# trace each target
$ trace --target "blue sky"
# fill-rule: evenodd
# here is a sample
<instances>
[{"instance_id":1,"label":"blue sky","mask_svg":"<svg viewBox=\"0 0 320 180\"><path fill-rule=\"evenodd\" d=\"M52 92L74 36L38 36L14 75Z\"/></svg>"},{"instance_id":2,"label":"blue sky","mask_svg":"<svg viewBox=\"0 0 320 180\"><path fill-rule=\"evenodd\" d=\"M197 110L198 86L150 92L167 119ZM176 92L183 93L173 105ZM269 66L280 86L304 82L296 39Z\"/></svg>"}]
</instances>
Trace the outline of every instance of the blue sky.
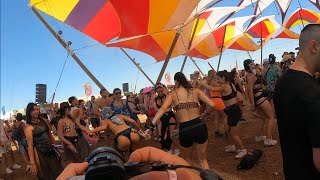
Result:
<instances>
[{"instance_id":1,"label":"blue sky","mask_svg":"<svg viewBox=\"0 0 320 180\"><path fill-rule=\"evenodd\" d=\"M48 84L47 99L53 94L55 88L64 62L67 56L66 50L61 46L29 8L27 0L1 0L1 92L0 107L5 106L7 111L26 107L27 103L35 100L35 84L40 83ZM68 41L72 41L72 49L80 49L75 51L81 60L105 87L110 91L117 87L122 88L122 83L128 82L130 90L134 88L137 82L137 91L143 87L151 85L146 79L118 48L108 48L100 44L91 39L72 28L47 16L43 16L56 31L63 30L63 37ZM66 99L71 96L84 96L84 83L90 82L93 89L93 94L99 94L99 89L87 75L83 71L73 59L69 57L58 88L57 88L55 100L60 101ZM156 80L162 66L163 62L157 63L152 57L140 52L128 50L128 53L139 62L151 79ZM294 51L294 48L298 46L298 41L292 40L277 39L269 42L264 48L263 54L266 58L270 53L274 53L279 59L284 51ZM241 69L243 60L248 58L248 54L244 52L231 50L227 50L223 55L220 69L228 69L235 66L236 59ZM166 72L170 72L172 79L175 72L179 71L182 63L183 57L178 57L170 60ZM216 69L218 62L218 56L205 61L196 58L197 65L206 73L210 68L206 62L210 62ZM275 8L274 3L263 12L263 16L277 14L277 19L280 23L280 16ZM188 58L184 72L187 76L197 69ZM302 7L319 12L319 10L310 3L305 0L300 0ZM239 0L225 0L216 6L233 6L237 4ZM241 11L233 17L248 15L253 14L253 8L249 7ZM287 17L297 8L298 4L297 0L294 0L288 12ZM252 58L260 61L260 49L256 52L251 53ZM89 45L95 45L87 48L81 48ZM298 31L299 27L294 30Z\"/></svg>"}]
</instances>

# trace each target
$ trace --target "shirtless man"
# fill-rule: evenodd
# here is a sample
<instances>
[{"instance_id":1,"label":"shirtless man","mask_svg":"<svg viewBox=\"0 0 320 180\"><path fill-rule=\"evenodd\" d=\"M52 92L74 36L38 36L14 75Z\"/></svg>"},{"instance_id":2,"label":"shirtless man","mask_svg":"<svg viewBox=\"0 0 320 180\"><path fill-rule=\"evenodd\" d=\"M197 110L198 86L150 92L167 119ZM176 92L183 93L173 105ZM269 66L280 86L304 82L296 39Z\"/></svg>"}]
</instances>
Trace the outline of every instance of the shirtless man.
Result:
<instances>
[{"instance_id":1,"label":"shirtless man","mask_svg":"<svg viewBox=\"0 0 320 180\"><path fill-rule=\"evenodd\" d=\"M105 89L101 89L100 92L101 98L96 101L97 105L96 103L95 114L95 115L99 117L103 117L102 112L101 114L101 110L105 107L110 107L111 105L112 99L113 98L109 97L109 92Z\"/></svg>"},{"instance_id":2,"label":"shirtless man","mask_svg":"<svg viewBox=\"0 0 320 180\"><path fill-rule=\"evenodd\" d=\"M106 107L110 107L113 99L109 96L109 92L105 89L101 89L100 92L101 98L96 101L95 115L102 120L103 120L103 114L101 113L102 109ZM106 145L109 146L111 145L110 133L108 131L106 134Z\"/></svg>"}]
</instances>

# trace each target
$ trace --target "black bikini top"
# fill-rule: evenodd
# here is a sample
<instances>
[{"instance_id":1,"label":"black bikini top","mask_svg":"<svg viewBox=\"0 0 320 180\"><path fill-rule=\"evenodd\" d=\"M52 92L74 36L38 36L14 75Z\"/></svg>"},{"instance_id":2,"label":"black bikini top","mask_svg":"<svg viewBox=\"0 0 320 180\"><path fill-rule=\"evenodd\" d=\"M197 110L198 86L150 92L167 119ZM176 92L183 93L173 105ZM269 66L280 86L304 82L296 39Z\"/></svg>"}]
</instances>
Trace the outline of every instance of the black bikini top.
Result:
<instances>
[{"instance_id":1,"label":"black bikini top","mask_svg":"<svg viewBox=\"0 0 320 180\"><path fill-rule=\"evenodd\" d=\"M179 103L173 108L177 111L184 109L197 108L199 108L199 104L198 102L194 102L194 97L192 92L193 100L193 102L191 102ZM176 94L178 101L179 102L179 100L177 92L176 93Z\"/></svg>"},{"instance_id":2,"label":"black bikini top","mask_svg":"<svg viewBox=\"0 0 320 180\"><path fill-rule=\"evenodd\" d=\"M237 93L234 89L231 82L230 84L229 82L230 88L231 86L232 91L229 95L223 96L222 95L222 100L227 101L236 97L237 97Z\"/></svg>"}]
</instances>

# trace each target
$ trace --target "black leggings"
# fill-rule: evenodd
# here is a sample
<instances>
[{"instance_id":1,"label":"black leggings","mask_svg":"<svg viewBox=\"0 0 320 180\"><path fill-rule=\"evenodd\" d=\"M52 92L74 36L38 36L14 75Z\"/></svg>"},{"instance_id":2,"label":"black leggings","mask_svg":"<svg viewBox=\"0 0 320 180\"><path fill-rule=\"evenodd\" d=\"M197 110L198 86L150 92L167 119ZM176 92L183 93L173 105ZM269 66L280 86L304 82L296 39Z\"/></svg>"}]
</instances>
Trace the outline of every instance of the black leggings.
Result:
<instances>
[{"instance_id":1,"label":"black leggings","mask_svg":"<svg viewBox=\"0 0 320 180\"><path fill-rule=\"evenodd\" d=\"M176 123L170 123L170 119L175 117L174 113L171 111L167 111L160 119L161 123L162 121L161 132L161 138L160 136L161 141L160 142L162 146L161 148L169 151L171 147L172 143L172 138L171 140L169 126L172 125L176 125ZM165 134L167 134L167 138L165 139L164 140Z\"/></svg>"}]
</instances>

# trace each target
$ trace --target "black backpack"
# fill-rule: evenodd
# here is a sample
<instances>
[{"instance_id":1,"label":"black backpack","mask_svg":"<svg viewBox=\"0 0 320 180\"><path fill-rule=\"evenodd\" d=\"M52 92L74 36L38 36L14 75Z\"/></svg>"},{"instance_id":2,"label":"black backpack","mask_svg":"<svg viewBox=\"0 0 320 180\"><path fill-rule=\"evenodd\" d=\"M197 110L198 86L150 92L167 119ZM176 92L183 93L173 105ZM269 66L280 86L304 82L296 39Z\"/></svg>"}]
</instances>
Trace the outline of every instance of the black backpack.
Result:
<instances>
[{"instance_id":1,"label":"black backpack","mask_svg":"<svg viewBox=\"0 0 320 180\"><path fill-rule=\"evenodd\" d=\"M262 151L258 149L255 149L255 150L250 153L250 151L247 155L246 154L243 158L240 162L240 163L237 168L239 170L248 170L252 168L255 164L257 164L262 155Z\"/></svg>"},{"instance_id":2,"label":"black backpack","mask_svg":"<svg viewBox=\"0 0 320 180\"><path fill-rule=\"evenodd\" d=\"M14 123L13 127L12 138L17 141L20 141L23 137L21 131L22 122L17 128Z\"/></svg>"}]
</instances>

